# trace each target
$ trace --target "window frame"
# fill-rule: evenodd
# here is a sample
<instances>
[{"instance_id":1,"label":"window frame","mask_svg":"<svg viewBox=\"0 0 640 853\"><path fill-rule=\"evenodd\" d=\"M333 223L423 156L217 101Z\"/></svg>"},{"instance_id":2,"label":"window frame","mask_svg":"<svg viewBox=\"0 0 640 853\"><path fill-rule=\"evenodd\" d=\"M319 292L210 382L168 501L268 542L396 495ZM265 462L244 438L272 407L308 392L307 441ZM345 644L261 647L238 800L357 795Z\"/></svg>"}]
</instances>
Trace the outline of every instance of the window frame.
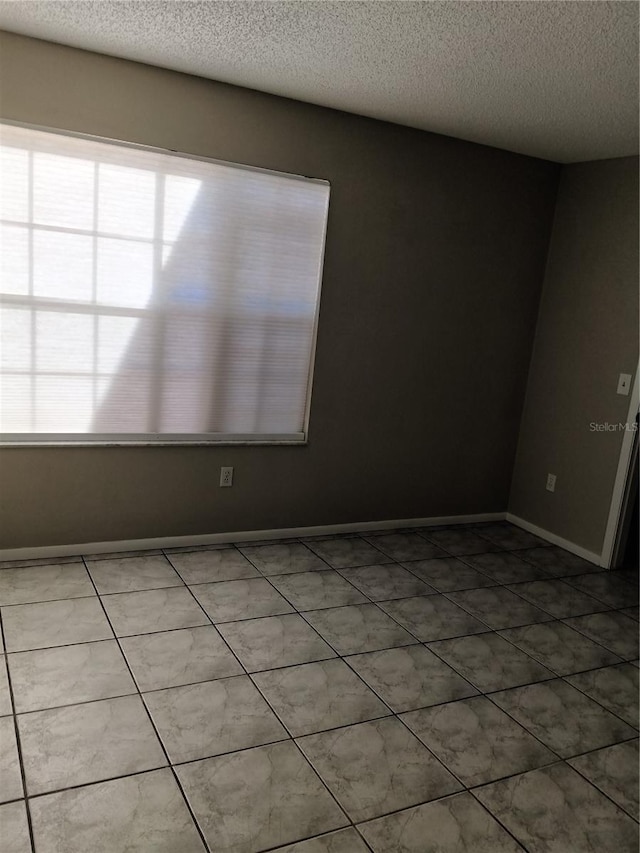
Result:
<instances>
[{"instance_id":1,"label":"window frame","mask_svg":"<svg viewBox=\"0 0 640 853\"><path fill-rule=\"evenodd\" d=\"M0 448L57 447L96 447L239 446L306 446L309 442L310 415L317 348L318 326L323 283L326 242L331 195L331 181L268 168L238 163L166 148L86 133L13 120L0 116L0 145L2 141L2 125L10 126L129 149L165 155L188 160L218 165L248 172L282 177L291 180L322 185L328 187L327 210L320 242L320 261L318 269L317 296L310 340L310 354L307 380L303 426L300 432L282 434L212 433L77 433L77 439L73 433L0 433ZM0 302L10 306L13 302L12 295L0 296ZM0 224L13 224L0 218ZM35 223L29 222L28 227L33 228Z\"/></svg>"}]
</instances>

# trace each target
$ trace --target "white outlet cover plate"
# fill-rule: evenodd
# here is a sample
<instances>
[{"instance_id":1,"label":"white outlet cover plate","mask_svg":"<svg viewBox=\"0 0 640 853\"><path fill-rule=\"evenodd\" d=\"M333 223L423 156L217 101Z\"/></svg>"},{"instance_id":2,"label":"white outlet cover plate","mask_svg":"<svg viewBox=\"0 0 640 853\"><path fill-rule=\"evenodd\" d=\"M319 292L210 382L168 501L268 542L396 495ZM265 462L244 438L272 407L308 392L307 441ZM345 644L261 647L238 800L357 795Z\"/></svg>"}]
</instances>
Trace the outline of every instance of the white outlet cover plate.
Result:
<instances>
[{"instance_id":1,"label":"white outlet cover plate","mask_svg":"<svg viewBox=\"0 0 640 853\"><path fill-rule=\"evenodd\" d=\"M220 487L231 487L233 484L233 467L229 466L223 466L220 470Z\"/></svg>"},{"instance_id":2,"label":"white outlet cover plate","mask_svg":"<svg viewBox=\"0 0 640 853\"><path fill-rule=\"evenodd\" d=\"M617 394L628 396L630 389L632 376L629 374L620 373L619 378L617 389Z\"/></svg>"}]
</instances>

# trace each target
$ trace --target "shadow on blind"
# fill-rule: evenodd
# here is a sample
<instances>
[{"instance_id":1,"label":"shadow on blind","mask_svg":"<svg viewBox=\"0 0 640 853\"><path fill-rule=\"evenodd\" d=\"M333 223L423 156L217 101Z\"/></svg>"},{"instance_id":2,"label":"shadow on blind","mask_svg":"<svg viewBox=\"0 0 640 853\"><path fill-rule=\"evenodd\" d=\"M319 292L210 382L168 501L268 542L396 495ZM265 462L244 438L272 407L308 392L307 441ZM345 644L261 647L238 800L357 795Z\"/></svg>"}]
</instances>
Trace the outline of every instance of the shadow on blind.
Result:
<instances>
[{"instance_id":1,"label":"shadow on blind","mask_svg":"<svg viewBox=\"0 0 640 853\"><path fill-rule=\"evenodd\" d=\"M235 437L249 439L304 437L329 194L327 183L87 139L4 125L0 134L0 203L2 268L0 280L0 431L5 439L76 438L104 440Z\"/></svg>"}]
</instances>

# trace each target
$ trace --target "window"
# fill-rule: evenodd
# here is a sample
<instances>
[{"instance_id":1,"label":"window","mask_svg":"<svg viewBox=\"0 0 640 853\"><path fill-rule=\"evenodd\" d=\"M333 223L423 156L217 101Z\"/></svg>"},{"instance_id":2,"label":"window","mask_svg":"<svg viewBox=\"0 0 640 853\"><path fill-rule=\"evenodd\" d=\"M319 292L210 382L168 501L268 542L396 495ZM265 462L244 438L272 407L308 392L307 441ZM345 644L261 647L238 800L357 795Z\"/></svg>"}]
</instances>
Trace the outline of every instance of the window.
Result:
<instances>
[{"instance_id":1,"label":"window","mask_svg":"<svg viewBox=\"0 0 640 853\"><path fill-rule=\"evenodd\" d=\"M329 192L327 182L191 158L162 151L7 125L0 126L0 435L4 442L100 442L301 441L305 439Z\"/></svg>"}]
</instances>

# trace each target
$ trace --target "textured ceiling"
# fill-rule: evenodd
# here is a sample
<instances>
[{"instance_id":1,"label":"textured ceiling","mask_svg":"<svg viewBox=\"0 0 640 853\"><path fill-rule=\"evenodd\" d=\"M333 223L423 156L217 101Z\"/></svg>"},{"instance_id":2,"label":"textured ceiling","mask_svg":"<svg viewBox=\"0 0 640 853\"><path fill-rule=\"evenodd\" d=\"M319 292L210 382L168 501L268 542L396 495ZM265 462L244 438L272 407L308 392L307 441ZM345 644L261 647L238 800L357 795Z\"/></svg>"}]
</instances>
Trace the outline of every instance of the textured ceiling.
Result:
<instances>
[{"instance_id":1,"label":"textured ceiling","mask_svg":"<svg viewBox=\"0 0 640 853\"><path fill-rule=\"evenodd\" d=\"M198 75L561 162L572 162L638 153L638 6L636 2L573 1L495 2L452 0L445 2L231 2L72 0L0 2L0 27L15 32Z\"/></svg>"}]
</instances>

